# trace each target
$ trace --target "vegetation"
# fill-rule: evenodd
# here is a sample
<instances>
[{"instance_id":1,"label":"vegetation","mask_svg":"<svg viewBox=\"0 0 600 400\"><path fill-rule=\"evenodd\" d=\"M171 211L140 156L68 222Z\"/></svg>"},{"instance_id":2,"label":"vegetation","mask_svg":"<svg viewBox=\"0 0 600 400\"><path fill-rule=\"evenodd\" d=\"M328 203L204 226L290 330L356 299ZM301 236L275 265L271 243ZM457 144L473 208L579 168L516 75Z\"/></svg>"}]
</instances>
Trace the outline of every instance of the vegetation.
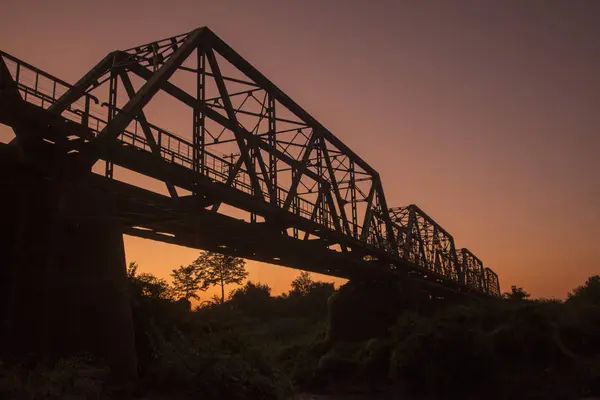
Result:
<instances>
[{"instance_id":1,"label":"vegetation","mask_svg":"<svg viewBox=\"0 0 600 400\"><path fill-rule=\"evenodd\" d=\"M248 281L243 286L232 291L223 303L221 298L190 310L180 304L183 302L143 296L134 301L135 330L140 374L139 395L162 394L168 398L249 399L288 398L296 389L294 374L300 370L297 364L307 345L319 338L324 340L324 322L327 306L327 297L321 295L318 288L325 286L315 282L315 291L301 295L272 297L269 285ZM140 293L137 280L129 278L133 293ZM295 315L296 310L304 311Z\"/></svg>"},{"instance_id":2,"label":"vegetation","mask_svg":"<svg viewBox=\"0 0 600 400\"><path fill-rule=\"evenodd\" d=\"M566 301L533 299L521 288L515 287L501 299L469 301L442 301L430 296L409 282L349 282L336 291L332 284L314 281L309 273L303 272L294 280L288 293L275 297L267 284L248 281L225 296L223 287L221 296L192 309L188 301L209 282L220 284L220 279L208 279L208 257L201 259L199 268L179 267L172 288L163 280L148 274L138 274L135 262L128 267L139 367L139 379L136 398L153 399L285 399L299 392L336 394L342 398L349 393L362 393L369 399L374 393L387 392L390 398L441 399L578 399L600 394L600 276L594 276L570 293ZM42 363L0 364L0 398L66 398L97 399L111 392L105 380L107 370L85 357L60 360L57 364Z\"/></svg>"},{"instance_id":3,"label":"vegetation","mask_svg":"<svg viewBox=\"0 0 600 400\"><path fill-rule=\"evenodd\" d=\"M225 302L225 286L232 284L241 284L247 278L248 274L245 268L245 261L240 258L232 256L209 252L201 252L200 256L189 266L194 269L202 281L204 287L209 287L218 284L221 288L221 303Z\"/></svg>"},{"instance_id":4,"label":"vegetation","mask_svg":"<svg viewBox=\"0 0 600 400\"><path fill-rule=\"evenodd\" d=\"M568 301L572 303L579 303L600 306L600 275L596 275L589 278L584 285L577 287L573 292L568 294Z\"/></svg>"},{"instance_id":5,"label":"vegetation","mask_svg":"<svg viewBox=\"0 0 600 400\"><path fill-rule=\"evenodd\" d=\"M511 288L511 292L507 292L502 295L505 299L521 301L530 298L530 294L525 291L524 289L513 285Z\"/></svg>"},{"instance_id":6,"label":"vegetation","mask_svg":"<svg viewBox=\"0 0 600 400\"><path fill-rule=\"evenodd\" d=\"M334 290L334 285L331 283L320 282L316 282L312 279L312 275L308 271L304 271L299 274L299 276L292 281L291 285L291 289L289 293L290 296L295 296L300 297L314 295L318 292L323 292L328 295L332 294Z\"/></svg>"},{"instance_id":7,"label":"vegetation","mask_svg":"<svg viewBox=\"0 0 600 400\"><path fill-rule=\"evenodd\" d=\"M132 296L136 299L142 298L170 300L173 296L172 290L167 281L161 278L158 278L149 273L145 273L137 274L138 265L135 261L130 263L127 269L127 276L132 284Z\"/></svg>"},{"instance_id":8,"label":"vegetation","mask_svg":"<svg viewBox=\"0 0 600 400\"><path fill-rule=\"evenodd\" d=\"M187 266L181 266L177 269L174 269L171 274L173 281L173 292L174 296L190 301L190 299L199 299L197 292L200 290L205 290L207 286L200 286L204 283L202 275L194 264Z\"/></svg>"}]
</instances>

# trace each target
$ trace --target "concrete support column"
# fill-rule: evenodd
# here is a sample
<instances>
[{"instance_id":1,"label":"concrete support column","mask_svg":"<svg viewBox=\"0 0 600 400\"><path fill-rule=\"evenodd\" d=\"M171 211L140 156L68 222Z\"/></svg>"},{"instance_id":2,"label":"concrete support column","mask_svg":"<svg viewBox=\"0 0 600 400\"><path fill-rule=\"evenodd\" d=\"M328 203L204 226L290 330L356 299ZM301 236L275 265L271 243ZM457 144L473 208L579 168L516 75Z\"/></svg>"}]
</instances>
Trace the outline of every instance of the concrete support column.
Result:
<instances>
[{"instance_id":1,"label":"concrete support column","mask_svg":"<svg viewBox=\"0 0 600 400\"><path fill-rule=\"evenodd\" d=\"M125 270L125 257L121 227L118 219L116 206L110 196L81 183L75 184L46 177L24 164L14 163L3 149L0 153L0 210L2 226L0 236L0 278L1 358L20 357L30 355L36 358L54 359L86 352L110 367L114 377L126 382L134 380L137 374L133 327Z\"/></svg>"}]
</instances>

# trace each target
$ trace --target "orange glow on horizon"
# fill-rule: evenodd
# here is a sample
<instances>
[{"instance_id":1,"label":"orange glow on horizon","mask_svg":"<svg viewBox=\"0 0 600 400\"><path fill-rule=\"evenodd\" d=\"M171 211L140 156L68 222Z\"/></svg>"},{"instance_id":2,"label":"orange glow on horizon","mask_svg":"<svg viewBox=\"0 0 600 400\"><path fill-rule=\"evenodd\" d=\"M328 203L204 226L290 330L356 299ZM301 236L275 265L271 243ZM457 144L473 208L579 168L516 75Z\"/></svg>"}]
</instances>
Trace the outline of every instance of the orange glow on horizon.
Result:
<instances>
[{"instance_id":1,"label":"orange glow on horizon","mask_svg":"<svg viewBox=\"0 0 600 400\"><path fill-rule=\"evenodd\" d=\"M171 283L170 271L182 265L188 265L198 257L199 250L143 239L124 235L127 262L136 261L139 266L138 272L148 272L165 279ZM276 265L247 260L246 268L249 273L248 280L255 282L267 283L272 289L271 295L279 295L290 291L290 283L301 271ZM312 273L314 280L333 282L338 287L347 280L338 278ZM210 299L215 294L220 296L220 287L213 287L204 292L199 292L201 302ZM225 286L226 295L238 286L234 285Z\"/></svg>"}]
</instances>

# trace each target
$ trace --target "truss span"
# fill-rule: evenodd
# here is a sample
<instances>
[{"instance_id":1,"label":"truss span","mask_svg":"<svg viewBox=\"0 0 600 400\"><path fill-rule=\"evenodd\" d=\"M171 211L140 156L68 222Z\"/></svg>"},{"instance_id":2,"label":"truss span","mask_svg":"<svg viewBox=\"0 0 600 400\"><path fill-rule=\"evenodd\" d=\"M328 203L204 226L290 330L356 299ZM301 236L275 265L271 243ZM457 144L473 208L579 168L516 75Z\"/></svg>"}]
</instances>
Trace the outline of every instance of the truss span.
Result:
<instances>
[{"instance_id":1,"label":"truss span","mask_svg":"<svg viewBox=\"0 0 600 400\"><path fill-rule=\"evenodd\" d=\"M173 210L184 206L187 213L228 215L292 243L309 243L314 249L367 268L403 273L474 294L499 296L499 277L468 250L455 248L453 237L416 205L389 209L379 175L374 169L210 30L204 27L188 33L109 54L73 85L52 76L4 52L0 52L0 122L13 127L19 144L28 153L51 147L62 154L72 168L87 172L100 162L106 179L113 179L115 165L164 181ZM127 233L161 239L166 231L173 243L183 236L181 224L165 224L157 214L128 222ZM273 250L262 261L289 264ZM343 269L325 269L320 272L350 277ZM236 246L229 244L226 251L236 254Z\"/></svg>"}]
</instances>

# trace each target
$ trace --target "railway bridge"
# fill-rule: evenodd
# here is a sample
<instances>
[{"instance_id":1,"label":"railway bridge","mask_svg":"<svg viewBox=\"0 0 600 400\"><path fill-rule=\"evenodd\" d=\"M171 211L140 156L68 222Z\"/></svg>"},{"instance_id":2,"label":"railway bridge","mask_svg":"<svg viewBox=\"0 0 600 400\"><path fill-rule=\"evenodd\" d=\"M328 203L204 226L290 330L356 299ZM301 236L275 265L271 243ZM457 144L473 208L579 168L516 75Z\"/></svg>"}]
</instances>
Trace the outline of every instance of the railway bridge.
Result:
<instances>
[{"instance_id":1,"label":"railway bridge","mask_svg":"<svg viewBox=\"0 0 600 400\"><path fill-rule=\"evenodd\" d=\"M126 234L351 279L400 276L421 283L437 295L500 296L498 276L467 248L456 247L452 234L416 205L393 207L386 200L383 184L377 171L209 29L203 27L184 34L108 54L76 83L68 83L0 50L0 123L12 127L16 138L0 148L3 221L2 246L6 267L2 269L4 334L30 344L55 348L82 340L81 334L112 326L108 340L98 341L95 351L119 348L121 355L132 351L131 321L126 307L125 262L122 235ZM131 171L160 182L162 191L118 180L119 171ZM62 314L39 312L48 320L42 329L30 312L45 307L66 310ZM70 326L69 330L48 329L51 324ZM89 319L73 327L68 320ZM57 293L48 293L51 281Z\"/></svg>"}]
</instances>

